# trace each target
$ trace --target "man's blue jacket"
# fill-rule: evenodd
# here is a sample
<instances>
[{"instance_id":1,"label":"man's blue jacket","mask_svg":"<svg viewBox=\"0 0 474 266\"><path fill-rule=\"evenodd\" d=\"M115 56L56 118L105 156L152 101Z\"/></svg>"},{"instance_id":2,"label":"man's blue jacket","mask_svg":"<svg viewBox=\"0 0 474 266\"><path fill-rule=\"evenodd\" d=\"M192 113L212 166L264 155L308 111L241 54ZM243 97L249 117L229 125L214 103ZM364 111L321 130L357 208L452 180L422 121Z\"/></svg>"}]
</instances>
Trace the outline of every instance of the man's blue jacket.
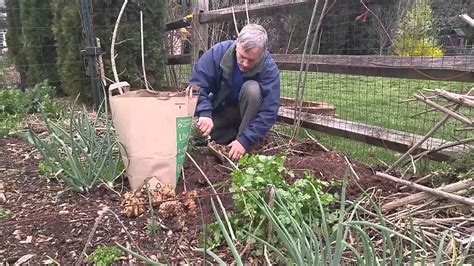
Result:
<instances>
[{"instance_id":1,"label":"man's blue jacket","mask_svg":"<svg viewBox=\"0 0 474 266\"><path fill-rule=\"evenodd\" d=\"M191 76L190 83L200 87L200 94L196 109L196 115L200 117L212 117L213 110L217 109L224 105L227 95L231 92L232 84L232 73L235 55L236 42L231 40L219 43L215 45L205 53L202 56L196 63L193 68ZM261 61L255 66L253 70L244 73L244 81L249 80L254 80L258 82L261 88L262 96L262 104L254 120L250 123L249 127L236 137L236 138L246 150L252 145L256 143L263 137L276 121L279 107L280 91L280 84L279 71L269 52L265 51Z\"/></svg>"}]
</instances>

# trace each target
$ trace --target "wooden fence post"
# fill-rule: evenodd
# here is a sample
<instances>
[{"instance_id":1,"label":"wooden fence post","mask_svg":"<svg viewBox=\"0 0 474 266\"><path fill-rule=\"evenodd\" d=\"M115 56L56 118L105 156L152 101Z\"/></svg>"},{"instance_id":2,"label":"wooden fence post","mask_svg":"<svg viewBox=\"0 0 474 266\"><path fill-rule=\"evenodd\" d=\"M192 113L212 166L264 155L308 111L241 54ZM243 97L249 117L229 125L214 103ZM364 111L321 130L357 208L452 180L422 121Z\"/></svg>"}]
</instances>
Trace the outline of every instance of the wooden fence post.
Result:
<instances>
[{"instance_id":1,"label":"wooden fence post","mask_svg":"<svg viewBox=\"0 0 474 266\"><path fill-rule=\"evenodd\" d=\"M209 0L195 0L194 6L194 12L192 28L192 64L196 63L197 60L207 51L208 47L209 34L208 33L208 25L204 23L202 25L200 22L200 14L209 10Z\"/></svg>"}]
</instances>

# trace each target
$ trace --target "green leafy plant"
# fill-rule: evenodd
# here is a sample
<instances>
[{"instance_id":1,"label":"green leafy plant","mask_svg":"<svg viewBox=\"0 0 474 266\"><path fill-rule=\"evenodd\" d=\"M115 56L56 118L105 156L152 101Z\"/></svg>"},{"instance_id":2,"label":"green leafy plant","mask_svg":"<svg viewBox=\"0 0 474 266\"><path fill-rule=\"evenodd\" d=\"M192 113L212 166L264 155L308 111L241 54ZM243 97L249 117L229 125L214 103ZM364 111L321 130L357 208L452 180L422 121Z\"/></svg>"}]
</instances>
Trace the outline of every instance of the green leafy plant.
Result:
<instances>
[{"instance_id":1,"label":"green leafy plant","mask_svg":"<svg viewBox=\"0 0 474 266\"><path fill-rule=\"evenodd\" d=\"M349 202L345 199L347 180L345 176L339 201L340 205L336 224L333 226L326 222L326 214L323 210L321 199L316 192L316 200L314 204L319 206L318 213L311 212L304 215L299 209L294 217L292 210L295 206L292 199L284 197L276 192L274 206L270 206L263 197L255 194L251 195L263 213L263 218L272 225L272 235L278 239L277 244L271 243L267 240L248 231L247 235L262 244L266 250L264 256L267 264L298 265L342 265L346 264L363 265L399 265L404 263L425 265L429 259L439 266L445 259L461 266L469 256L470 244L453 254L455 261L445 257L446 237L449 231L444 232L438 242L437 246L428 247L422 228L416 228L410 218L409 223L409 230L405 233L400 233L388 226L378 206L368 195L356 202ZM229 237L228 230L221 220L212 201L214 213L218 221L217 222L238 266L243 260L238 253L235 245ZM207 252L219 265L225 265L224 261L210 250L196 249L196 251ZM291 224L285 224L276 210L284 211ZM378 217L375 222L365 221L364 214ZM313 216L322 216L320 223L315 223ZM435 253L428 259L428 251ZM317 192L315 186L310 187ZM365 208L373 207L369 210Z\"/></svg>"},{"instance_id":2,"label":"green leafy plant","mask_svg":"<svg viewBox=\"0 0 474 266\"><path fill-rule=\"evenodd\" d=\"M27 114L44 112L48 118L57 118L61 116L62 112L62 108L53 100L54 94L54 88L47 84L47 80L38 84L31 89L28 89L24 92L19 90L10 90L0 91L0 135L12 134L18 131L17 127L20 122Z\"/></svg>"},{"instance_id":3,"label":"green leafy plant","mask_svg":"<svg viewBox=\"0 0 474 266\"><path fill-rule=\"evenodd\" d=\"M4 208L0 208L0 219L4 219L8 217L9 215L10 217L11 211L12 210Z\"/></svg>"},{"instance_id":4,"label":"green leafy plant","mask_svg":"<svg viewBox=\"0 0 474 266\"><path fill-rule=\"evenodd\" d=\"M270 184L274 186L276 190L281 196L289 199L294 203L295 207L290 214L296 214L296 209L301 210L304 214L319 208L312 203L316 200L316 192L322 200L322 206L326 212L329 206L334 200L334 196L328 193L322 191L331 185L327 182L321 181L306 172L304 178L296 180L294 183L288 185L287 178L294 178L294 173L284 167L284 156L272 156L256 155L252 156L244 156L240 162L239 169L232 172L232 182L230 190L232 192L256 190L261 190L253 194L256 194L263 198L266 192L265 188ZM260 219L262 215L261 209L255 202L249 199L248 193L235 193L232 197L237 208L241 212L243 216L248 218L254 222ZM286 219L286 215L281 212L281 219ZM312 190L310 186L314 186L316 190ZM287 219L286 224L290 224Z\"/></svg>"},{"instance_id":5,"label":"green leafy plant","mask_svg":"<svg viewBox=\"0 0 474 266\"><path fill-rule=\"evenodd\" d=\"M104 246L100 246L95 249L86 259L87 262L95 263L98 266L106 266L111 264L119 260L123 253L122 250L117 247L113 246L112 247Z\"/></svg>"},{"instance_id":6,"label":"green leafy plant","mask_svg":"<svg viewBox=\"0 0 474 266\"><path fill-rule=\"evenodd\" d=\"M290 216L297 217L298 210L304 214L311 213L315 213L321 207L326 214L327 223L331 223L335 221L335 215L329 213L329 207L334 201L334 195L322 191L332 184L319 180L309 173L305 174L304 178L297 180L291 184L287 183L287 178L294 178L294 173L284 167L284 157L280 156L274 156L255 155L251 156L244 156L239 163L239 168L232 172L232 180L230 191L233 192L232 196L238 215L234 214L229 214L229 219L235 231L236 238L241 241L247 239L247 231L252 232L259 236L263 236L264 232L263 228L259 228L258 225L265 215L255 198L264 198L266 194L265 190L270 183L280 195L290 200L293 204L290 209ZM211 224L206 227L208 233L207 244L211 249L219 245L222 240L222 234L216 230L220 228L215 224ZM282 209L276 207L275 211L282 222L286 225L290 225L291 221ZM322 217L314 215L310 218L316 223L319 223ZM316 197L316 193L322 202L321 206L315 205ZM296 219L308 217L303 215Z\"/></svg>"},{"instance_id":7,"label":"green leafy plant","mask_svg":"<svg viewBox=\"0 0 474 266\"><path fill-rule=\"evenodd\" d=\"M124 168L119 151L119 143L115 138L113 126L108 116L107 107L103 113L99 111L95 120L89 118L87 109L84 106L82 112L76 112L73 108L70 112L68 122L54 122L45 116L43 117L47 127L47 138L42 138L30 128L29 133L29 140L33 143L43 156L43 169L51 169L53 173L68 184L72 190L79 191L88 191L94 187L98 182L102 182L112 188L113 182L123 173Z\"/></svg>"},{"instance_id":8,"label":"green leafy plant","mask_svg":"<svg viewBox=\"0 0 474 266\"><path fill-rule=\"evenodd\" d=\"M55 174L52 167L44 162L43 161L39 163L38 162L37 169L39 173L40 173L43 178L47 179L51 179L55 177Z\"/></svg>"}]
</instances>

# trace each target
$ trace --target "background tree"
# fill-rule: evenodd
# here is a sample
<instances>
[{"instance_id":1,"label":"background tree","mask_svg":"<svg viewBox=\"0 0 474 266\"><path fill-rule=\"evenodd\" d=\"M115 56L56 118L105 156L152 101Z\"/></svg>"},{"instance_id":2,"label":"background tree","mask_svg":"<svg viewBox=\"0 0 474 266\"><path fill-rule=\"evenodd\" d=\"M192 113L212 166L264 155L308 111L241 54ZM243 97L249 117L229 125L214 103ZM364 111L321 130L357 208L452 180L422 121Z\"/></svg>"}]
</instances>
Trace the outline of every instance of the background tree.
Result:
<instances>
[{"instance_id":1,"label":"background tree","mask_svg":"<svg viewBox=\"0 0 474 266\"><path fill-rule=\"evenodd\" d=\"M7 29L8 33L6 36L6 40L8 48L9 57L12 58L16 69L20 75L20 82L19 87L24 90L27 82L27 78L26 74L28 69L27 64L26 56L24 52L24 43L22 35L22 25L20 11L20 2L17 0L6 0L5 5L6 5L7 21Z\"/></svg>"},{"instance_id":2,"label":"background tree","mask_svg":"<svg viewBox=\"0 0 474 266\"><path fill-rule=\"evenodd\" d=\"M62 88L66 94L74 97L80 94L86 97L90 95L90 81L85 75L85 67L81 51L85 46L84 40L82 32L79 1L61 0L53 0L51 6L54 13L52 28L55 41L56 39L57 55L56 61Z\"/></svg>"},{"instance_id":3,"label":"background tree","mask_svg":"<svg viewBox=\"0 0 474 266\"><path fill-rule=\"evenodd\" d=\"M441 50L437 40L437 32L431 6L429 0L416 0L407 13L400 22L397 35L394 40L395 54L403 56L442 56L443 54L442 50Z\"/></svg>"},{"instance_id":4,"label":"background tree","mask_svg":"<svg viewBox=\"0 0 474 266\"><path fill-rule=\"evenodd\" d=\"M166 78L165 64L166 60L165 45L165 33L164 31L167 20L167 1L157 1L131 0L128 4L120 23L115 47L117 56L116 58L117 70L121 80L126 80L132 84L135 88L143 86L143 77L141 69L140 17L140 11L143 11L145 58L146 68L148 81L154 89L164 89ZM104 58L104 62L107 76L112 77L109 54L113 29L121 7L124 0L116 1L112 1L100 0L93 3L93 14L94 35L101 39L103 48L105 53Z\"/></svg>"},{"instance_id":5,"label":"background tree","mask_svg":"<svg viewBox=\"0 0 474 266\"><path fill-rule=\"evenodd\" d=\"M374 45L371 49L373 53L381 55L386 54L391 46L392 46L391 39L395 36L400 19L400 18L404 17L410 4L411 0L396 0L392 1L382 1L373 6L372 11L378 19L374 18L370 13L369 38L374 40Z\"/></svg>"},{"instance_id":6,"label":"background tree","mask_svg":"<svg viewBox=\"0 0 474 266\"><path fill-rule=\"evenodd\" d=\"M59 89L60 81L56 66L57 54L55 41L52 30L53 15L51 5L51 0L20 0L20 12L24 42L24 52L26 56L28 67L27 73L28 85L34 85L48 79L49 83Z\"/></svg>"}]
</instances>

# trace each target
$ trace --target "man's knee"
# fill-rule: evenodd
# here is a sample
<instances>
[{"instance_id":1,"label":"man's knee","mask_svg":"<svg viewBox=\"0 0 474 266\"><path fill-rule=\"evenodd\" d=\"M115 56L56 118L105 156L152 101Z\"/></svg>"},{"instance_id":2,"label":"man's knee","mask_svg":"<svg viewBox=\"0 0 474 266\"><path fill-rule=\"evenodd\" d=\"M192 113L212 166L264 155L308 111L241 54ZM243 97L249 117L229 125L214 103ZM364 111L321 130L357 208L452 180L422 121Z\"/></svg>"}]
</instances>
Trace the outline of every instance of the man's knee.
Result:
<instances>
[{"instance_id":1,"label":"man's knee","mask_svg":"<svg viewBox=\"0 0 474 266\"><path fill-rule=\"evenodd\" d=\"M249 99L259 99L262 97L261 94L261 90L260 86L258 82L253 80L249 80L244 82L241 88L240 97L241 98L243 97Z\"/></svg>"}]
</instances>

